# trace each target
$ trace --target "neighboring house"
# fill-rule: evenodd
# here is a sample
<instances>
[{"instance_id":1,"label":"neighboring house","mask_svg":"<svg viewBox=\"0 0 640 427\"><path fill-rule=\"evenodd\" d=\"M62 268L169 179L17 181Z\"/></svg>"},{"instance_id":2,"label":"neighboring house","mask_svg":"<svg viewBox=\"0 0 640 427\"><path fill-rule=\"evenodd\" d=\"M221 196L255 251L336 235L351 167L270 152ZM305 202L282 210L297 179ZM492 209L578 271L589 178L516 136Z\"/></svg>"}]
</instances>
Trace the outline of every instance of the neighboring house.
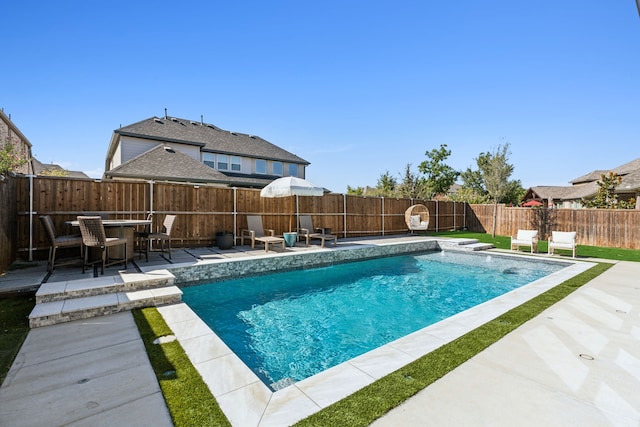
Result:
<instances>
[{"instance_id":1,"label":"neighboring house","mask_svg":"<svg viewBox=\"0 0 640 427\"><path fill-rule=\"evenodd\" d=\"M104 179L132 180L157 180L173 182L184 182L201 183L213 185L262 188L278 177L287 176L305 177L306 167L311 163L257 136L227 131L202 121L193 121L166 116L162 118L154 117L121 128L114 131L107 153Z\"/></svg>"},{"instance_id":2,"label":"neighboring house","mask_svg":"<svg viewBox=\"0 0 640 427\"><path fill-rule=\"evenodd\" d=\"M570 181L571 186L539 186L529 188L523 199L523 203L534 200L542 202L546 206L550 206L560 208L583 208L582 200L594 197L597 193L599 188L597 183L601 178L603 174L607 174L611 171L622 177L620 185L615 189L619 200L640 199L640 158L632 161L610 170L600 170L594 171ZM640 209L640 204L636 202L636 209Z\"/></svg>"},{"instance_id":3,"label":"neighboring house","mask_svg":"<svg viewBox=\"0 0 640 427\"><path fill-rule=\"evenodd\" d=\"M4 147L4 144L9 143L14 144L14 152L22 158L27 159L27 163L15 170L16 173L29 174L33 174L33 168L31 160L32 156L31 151L32 145L24 135L20 131L11 120L10 115L6 115L3 110L0 110L0 148Z\"/></svg>"},{"instance_id":4,"label":"neighboring house","mask_svg":"<svg viewBox=\"0 0 640 427\"><path fill-rule=\"evenodd\" d=\"M89 179L90 177L81 171L75 171L67 170L56 164L45 164L41 162L35 158L32 158L33 174L40 176L64 176L72 178L80 178ZM63 175L59 175L60 171L62 171Z\"/></svg>"}]
</instances>

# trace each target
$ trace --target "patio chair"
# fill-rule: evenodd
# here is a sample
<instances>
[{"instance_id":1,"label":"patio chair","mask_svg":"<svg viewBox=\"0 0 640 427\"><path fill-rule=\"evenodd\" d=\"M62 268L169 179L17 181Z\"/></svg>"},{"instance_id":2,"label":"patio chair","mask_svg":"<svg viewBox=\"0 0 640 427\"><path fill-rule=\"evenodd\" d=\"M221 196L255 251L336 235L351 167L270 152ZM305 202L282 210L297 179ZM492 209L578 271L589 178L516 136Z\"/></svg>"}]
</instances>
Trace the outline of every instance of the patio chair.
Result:
<instances>
[{"instance_id":1,"label":"patio chair","mask_svg":"<svg viewBox=\"0 0 640 427\"><path fill-rule=\"evenodd\" d=\"M278 237L275 236L275 231L271 229L265 230L270 234L266 234L262 224L262 217L259 215L247 215L247 229L241 230L241 245L244 245L245 238L250 239L251 243L251 248L255 249L255 241L262 242L265 246L265 251L268 252L270 243L281 243L284 250L285 248L285 242L284 238Z\"/></svg>"},{"instance_id":2,"label":"patio chair","mask_svg":"<svg viewBox=\"0 0 640 427\"><path fill-rule=\"evenodd\" d=\"M152 242L155 240L159 241L160 245L160 250L153 250L158 252L167 253L171 260L171 234L176 215L166 215L163 222L162 231L160 232L153 232L148 235L145 247L145 253L148 262L148 253L151 249ZM165 241L167 244L167 248L165 248Z\"/></svg>"},{"instance_id":3,"label":"patio chair","mask_svg":"<svg viewBox=\"0 0 640 427\"><path fill-rule=\"evenodd\" d=\"M145 224L141 230L139 229L134 230L134 236L136 248L136 252L139 253L140 257L144 254L148 263L149 243L149 236L151 233L151 224ZM148 214L147 220L152 220L153 214Z\"/></svg>"},{"instance_id":4,"label":"patio chair","mask_svg":"<svg viewBox=\"0 0 640 427\"><path fill-rule=\"evenodd\" d=\"M421 204L417 204L409 207L405 212L405 221L408 228L412 235L416 231L427 231L428 229L430 215L427 207Z\"/></svg>"},{"instance_id":5,"label":"patio chair","mask_svg":"<svg viewBox=\"0 0 640 427\"><path fill-rule=\"evenodd\" d=\"M102 219L98 216L77 216L82 237L82 241L84 248L84 255L82 271L84 275L86 267L99 263L101 264L101 274L104 274L105 267L118 264L123 263L126 270L127 262L126 252L127 239L123 237L106 237ZM122 258L117 258L113 259L108 257L108 248L118 246L123 244ZM89 256L90 248L100 250L101 255L99 259L89 260Z\"/></svg>"},{"instance_id":6,"label":"patio chair","mask_svg":"<svg viewBox=\"0 0 640 427\"><path fill-rule=\"evenodd\" d=\"M519 250L520 246L525 246L530 248L531 253L537 252L538 236L538 230L518 230L516 236L511 236L511 250Z\"/></svg>"},{"instance_id":7,"label":"patio chair","mask_svg":"<svg viewBox=\"0 0 640 427\"><path fill-rule=\"evenodd\" d=\"M47 269L51 273L56 266L65 265L76 261L75 257L71 259L66 259L57 263L56 262L57 249L68 248L73 248L78 247L80 250L80 259L82 259L83 252L82 249L82 237L79 235L62 235L58 236L52 219L49 215L45 215L39 217L47 233L50 242Z\"/></svg>"},{"instance_id":8,"label":"patio chair","mask_svg":"<svg viewBox=\"0 0 640 427\"><path fill-rule=\"evenodd\" d=\"M306 240L306 245L308 248L311 239L321 239L321 247L325 247L325 240L332 240L335 247L337 240L337 236L333 235L329 233L324 233L324 229L320 228L314 228L311 215L300 215L299 220L298 237L300 238L304 237Z\"/></svg>"},{"instance_id":9,"label":"patio chair","mask_svg":"<svg viewBox=\"0 0 640 427\"><path fill-rule=\"evenodd\" d=\"M552 231L552 236L548 242L548 254L553 255L555 249L560 249L571 250L573 258L575 258L577 249L576 238L576 232L564 232Z\"/></svg>"}]
</instances>

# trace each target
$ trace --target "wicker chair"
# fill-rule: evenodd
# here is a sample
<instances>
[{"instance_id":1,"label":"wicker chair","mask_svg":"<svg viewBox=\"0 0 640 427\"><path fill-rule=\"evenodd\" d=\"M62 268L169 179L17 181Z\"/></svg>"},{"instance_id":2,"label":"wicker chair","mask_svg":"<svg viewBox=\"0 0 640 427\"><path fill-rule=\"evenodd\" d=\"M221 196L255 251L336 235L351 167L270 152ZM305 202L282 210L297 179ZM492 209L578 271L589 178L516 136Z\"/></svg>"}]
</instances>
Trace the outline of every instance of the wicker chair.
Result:
<instances>
[{"instance_id":1,"label":"wicker chair","mask_svg":"<svg viewBox=\"0 0 640 427\"><path fill-rule=\"evenodd\" d=\"M160 249L156 250L163 253L167 252L170 260L171 258L171 234L176 215L166 215L163 222L163 228L162 232L157 232L149 233L145 247L146 255L148 262L148 253L150 249L150 243L154 240L158 240L160 243ZM165 250L164 242L167 242L167 247Z\"/></svg>"},{"instance_id":2,"label":"wicker chair","mask_svg":"<svg viewBox=\"0 0 640 427\"><path fill-rule=\"evenodd\" d=\"M45 215L39 217L46 231L51 244L49 250L47 269L51 273L56 266L65 265L72 261L75 262L75 259L66 259L57 263L56 262L56 253L59 248L73 248L77 247L80 248L80 258L82 258L82 237L78 235L57 235L53 221L49 215Z\"/></svg>"},{"instance_id":3,"label":"wicker chair","mask_svg":"<svg viewBox=\"0 0 640 427\"><path fill-rule=\"evenodd\" d=\"M134 230L134 237L136 244L136 250L140 255L144 254L148 263L149 243L149 237L151 233L151 224L146 224L142 229ZM150 214L147 216L147 220L151 221L154 214Z\"/></svg>"},{"instance_id":4,"label":"wicker chair","mask_svg":"<svg viewBox=\"0 0 640 427\"><path fill-rule=\"evenodd\" d=\"M405 221L407 226L409 230L412 234L416 231L426 231L428 228L430 215L427 207L421 204L417 204L409 207L405 212Z\"/></svg>"},{"instance_id":5,"label":"wicker chair","mask_svg":"<svg viewBox=\"0 0 640 427\"><path fill-rule=\"evenodd\" d=\"M86 267L94 264L101 263L101 274L104 274L105 267L117 264L123 263L126 270L127 266L127 259L126 252L127 239L116 237L106 237L104 227L102 223L102 219L98 216L77 216L82 236L82 242L84 246L84 256L82 272L84 273ZM124 244L123 252L123 257L115 259L108 258L107 248ZM100 249L101 255L100 259L93 260L89 260L89 256L90 248Z\"/></svg>"}]
</instances>

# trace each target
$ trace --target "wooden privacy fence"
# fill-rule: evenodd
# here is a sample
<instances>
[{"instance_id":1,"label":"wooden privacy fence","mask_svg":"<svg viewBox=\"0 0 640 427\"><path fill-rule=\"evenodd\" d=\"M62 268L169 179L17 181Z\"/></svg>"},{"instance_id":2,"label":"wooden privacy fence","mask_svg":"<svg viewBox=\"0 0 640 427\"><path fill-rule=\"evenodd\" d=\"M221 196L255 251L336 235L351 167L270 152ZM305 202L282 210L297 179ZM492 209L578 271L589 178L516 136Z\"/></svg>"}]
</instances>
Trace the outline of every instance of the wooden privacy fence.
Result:
<instances>
[{"instance_id":1,"label":"wooden privacy fence","mask_svg":"<svg viewBox=\"0 0 640 427\"><path fill-rule=\"evenodd\" d=\"M497 205L496 235L509 236L515 235L518 229L536 229L540 231L541 239L546 240L551 231L576 231L578 244L593 246L640 249L640 210L604 209L550 209L509 207ZM469 205L467 224L468 229L472 231L492 233L494 205Z\"/></svg>"},{"instance_id":2,"label":"wooden privacy fence","mask_svg":"<svg viewBox=\"0 0 640 427\"><path fill-rule=\"evenodd\" d=\"M15 258L16 249L17 229L15 226L16 222L17 181L18 180L10 176L0 178L0 187L0 274L6 271Z\"/></svg>"},{"instance_id":3,"label":"wooden privacy fence","mask_svg":"<svg viewBox=\"0 0 640 427\"><path fill-rule=\"evenodd\" d=\"M78 233L65 222L74 219L79 215L94 214L106 215L111 219L144 219L149 213L153 213L153 229L159 229L166 214L178 214L172 232L172 247L207 246L212 244L217 232L230 231L238 235L246 226L246 214L261 214L265 228L274 230L278 234L288 231L291 214L295 228L296 204L299 214L312 214L314 226L330 228L338 237L357 237L408 233L404 218L404 211L414 203L423 203L429 208L431 216L429 230L445 230L465 227L465 203L460 203L357 196L333 193L316 197L297 197L292 211L290 198L261 198L259 189L223 188L199 185L144 182L100 181L53 177L17 178L17 181L17 234L17 247L21 258L42 257L49 244L38 216L51 215L59 234Z\"/></svg>"}]
</instances>

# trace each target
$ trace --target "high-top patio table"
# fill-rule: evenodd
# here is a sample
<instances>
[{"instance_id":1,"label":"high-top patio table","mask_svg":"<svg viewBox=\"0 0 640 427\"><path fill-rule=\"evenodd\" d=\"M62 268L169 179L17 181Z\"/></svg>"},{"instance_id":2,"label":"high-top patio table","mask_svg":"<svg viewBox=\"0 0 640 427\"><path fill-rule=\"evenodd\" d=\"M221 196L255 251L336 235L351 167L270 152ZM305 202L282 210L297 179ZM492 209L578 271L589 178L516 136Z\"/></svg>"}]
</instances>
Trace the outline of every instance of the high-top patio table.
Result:
<instances>
[{"instance_id":1,"label":"high-top patio table","mask_svg":"<svg viewBox=\"0 0 640 427\"><path fill-rule=\"evenodd\" d=\"M105 229L105 234L109 237L124 237L127 239L126 252L127 261L133 259L134 251L134 227L141 225L152 225L152 220L113 219L111 220L107 219L101 221ZM113 253L113 257L121 257L122 253L122 248L118 247L109 248ZM79 228L79 223L77 219L72 221L67 221L66 223Z\"/></svg>"}]
</instances>

